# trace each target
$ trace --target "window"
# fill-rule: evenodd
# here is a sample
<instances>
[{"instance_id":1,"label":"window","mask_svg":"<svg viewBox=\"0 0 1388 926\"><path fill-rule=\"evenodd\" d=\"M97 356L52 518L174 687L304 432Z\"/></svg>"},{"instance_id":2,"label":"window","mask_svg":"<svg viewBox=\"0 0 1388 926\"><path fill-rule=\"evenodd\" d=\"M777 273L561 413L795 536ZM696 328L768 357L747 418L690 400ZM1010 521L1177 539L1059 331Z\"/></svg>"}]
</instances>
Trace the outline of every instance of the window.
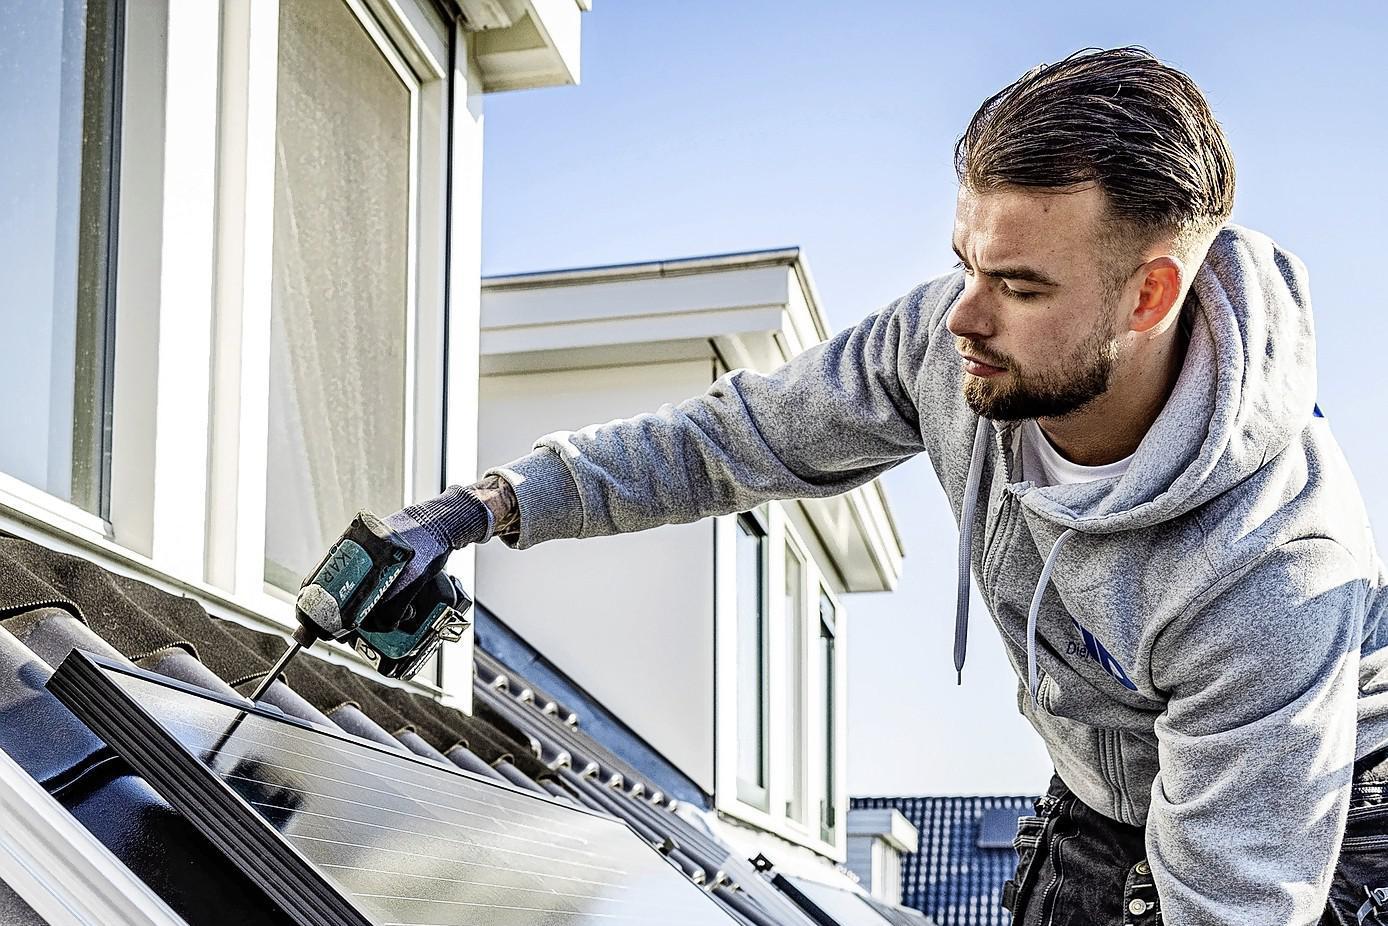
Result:
<instances>
[{"instance_id":1,"label":"window","mask_svg":"<svg viewBox=\"0 0 1388 926\"><path fill-rule=\"evenodd\" d=\"M842 689L838 629L842 616L839 603L825 570L831 561L815 539L782 504L773 503L720 521L716 532L719 584L716 640L718 679L715 707L715 809L818 852L837 854L841 848L843 802L842 773L835 764L842 740Z\"/></svg>"},{"instance_id":2,"label":"window","mask_svg":"<svg viewBox=\"0 0 1388 926\"><path fill-rule=\"evenodd\" d=\"M805 724L806 710L807 615L805 609L805 563L792 545L787 543L785 549L785 591L784 612L786 652L787 716L787 734L786 739L788 780L786 816L798 822L805 823L807 772Z\"/></svg>"},{"instance_id":3,"label":"window","mask_svg":"<svg viewBox=\"0 0 1388 926\"><path fill-rule=\"evenodd\" d=\"M475 219L481 133L474 59L450 9L426 0L301 0L279 3L156 3L119 0L7 0L0 13L0 253L0 527L178 587L220 614L256 615L269 626L293 625L288 594L360 507L385 512L443 487L445 387L455 381L468 407L466 363L445 364L449 266L463 283L476 278L468 244L450 251L448 235ZM465 699L470 686L459 670L448 676L453 693ZM452 145L455 113L466 144ZM460 452L455 482L472 463ZM453 335L466 357L470 337Z\"/></svg>"},{"instance_id":4,"label":"window","mask_svg":"<svg viewBox=\"0 0 1388 926\"><path fill-rule=\"evenodd\" d=\"M835 759L837 751L836 726L837 695L835 681L835 607L827 592L821 589L819 604L820 625L819 646L820 677L823 685L822 710L821 718L824 740L824 789L820 807L821 838L827 842L834 842L836 831L836 808L835 804L836 786Z\"/></svg>"},{"instance_id":5,"label":"window","mask_svg":"<svg viewBox=\"0 0 1388 926\"><path fill-rule=\"evenodd\" d=\"M765 531L753 517L743 515L737 521L736 569L737 604L737 798L764 810L768 808L769 757L767 748L769 703L766 601L766 574L767 544Z\"/></svg>"},{"instance_id":6,"label":"window","mask_svg":"<svg viewBox=\"0 0 1388 926\"><path fill-rule=\"evenodd\" d=\"M0 471L93 513L103 514L109 469L109 300L113 217L114 144L119 67L118 56L119 3L115 0L67 0L58 3L5 3L0 38L0 124L6 127L0 142L0 266L0 333L0 435Z\"/></svg>"},{"instance_id":7,"label":"window","mask_svg":"<svg viewBox=\"0 0 1388 926\"><path fill-rule=\"evenodd\" d=\"M266 581L293 590L360 507L385 514L400 508L407 496L412 275L412 166L418 83L368 17L343 0L301 0L280 4L271 326L270 404L265 547Z\"/></svg>"}]
</instances>

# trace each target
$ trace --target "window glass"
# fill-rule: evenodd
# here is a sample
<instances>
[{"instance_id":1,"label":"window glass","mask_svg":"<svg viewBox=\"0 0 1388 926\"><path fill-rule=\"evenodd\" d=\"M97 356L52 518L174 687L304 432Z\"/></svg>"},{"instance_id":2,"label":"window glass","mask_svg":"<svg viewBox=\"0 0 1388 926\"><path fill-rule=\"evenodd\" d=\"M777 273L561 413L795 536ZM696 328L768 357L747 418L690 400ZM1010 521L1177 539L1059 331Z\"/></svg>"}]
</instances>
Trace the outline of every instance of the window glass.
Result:
<instances>
[{"instance_id":1,"label":"window glass","mask_svg":"<svg viewBox=\"0 0 1388 926\"><path fill-rule=\"evenodd\" d=\"M831 842L835 839L836 816L835 798L836 788L835 760L836 752L835 719L837 697L834 668L835 660L835 612L833 603L826 592L821 591L819 604L820 620L819 653L820 676L823 685L822 714L821 720L825 744L824 759L824 798L821 802L821 838Z\"/></svg>"},{"instance_id":2,"label":"window glass","mask_svg":"<svg viewBox=\"0 0 1388 926\"><path fill-rule=\"evenodd\" d=\"M0 396L0 471L95 513L103 513L104 476L108 468L108 305L114 164L113 145L118 76L114 4L99 0L34 3L24 0L0 0L0 181Z\"/></svg>"},{"instance_id":3,"label":"window glass","mask_svg":"<svg viewBox=\"0 0 1388 926\"><path fill-rule=\"evenodd\" d=\"M766 629L766 536L753 519L744 516L738 520L736 563L736 580L738 607L737 661L738 665L737 703L738 729L737 787L739 799L767 809L767 742L768 698Z\"/></svg>"},{"instance_id":4,"label":"window glass","mask_svg":"<svg viewBox=\"0 0 1388 926\"><path fill-rule=\"evenodd\" d=\"M803 562L792 546L787 544L785 552L785 600L784 611L786 626L785 638L787 649L787 738L789 782L789 794L786 804L786 816L804 823L806 782L805 725L806 662L808 657L806 644L805 569Z\"/></svg>"},{"instance_id":5,"label":"window glass","mask_svg":"<svg viewBox=\"0 0 1388 926\"><path fill-rule=\"evenodd\" d=\"M411 123L414 92L343 0L297 0L280 5L273 269L272 329L266 535L266 577L273 584L293 589L361 507L386 515L404 504Z\"/></svg>"}]
</instances>

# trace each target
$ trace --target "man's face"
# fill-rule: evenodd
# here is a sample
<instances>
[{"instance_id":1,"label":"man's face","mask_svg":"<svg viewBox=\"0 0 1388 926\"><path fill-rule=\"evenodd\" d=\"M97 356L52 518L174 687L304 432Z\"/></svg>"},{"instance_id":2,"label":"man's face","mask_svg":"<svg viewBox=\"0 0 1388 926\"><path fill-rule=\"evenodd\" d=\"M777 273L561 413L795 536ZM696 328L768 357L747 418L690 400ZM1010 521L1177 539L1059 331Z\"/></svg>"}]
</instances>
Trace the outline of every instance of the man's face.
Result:
<instances>
[{"instance_id":1,"label":"man's face","mask_svg":"<svg viewBox=\"0 0 1388 926\"><path fill-rule=\"evenodd\" d=\"M960 187L952 243L966 273L965 289L946 321L965 369L964 396L977 415L998 420L1057 417L1076 411L1107 391L1122 356L1128 332L1124 281L1114 279L1127 255L1114 255L1105 247L1103 193L1093 185L1075 192L1061 193L1012 188L982 194Z\"/></svg>"}]
</instances>

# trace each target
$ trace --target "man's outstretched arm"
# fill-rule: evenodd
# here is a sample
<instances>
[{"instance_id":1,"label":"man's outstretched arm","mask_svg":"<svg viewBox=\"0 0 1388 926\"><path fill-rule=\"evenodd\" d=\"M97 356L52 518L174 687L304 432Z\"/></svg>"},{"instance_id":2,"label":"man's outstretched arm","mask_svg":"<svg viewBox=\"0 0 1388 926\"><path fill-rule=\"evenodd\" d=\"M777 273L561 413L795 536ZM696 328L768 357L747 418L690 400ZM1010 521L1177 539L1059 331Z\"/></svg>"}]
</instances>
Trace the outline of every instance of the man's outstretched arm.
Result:
<instances>
[{"instance_id":1,"label":"man's outstretched arm","mask_svg":"<svg viewBox=\"0 0 1388 926\"><path fill-rule=\"evenodd\" d=\"M470 487L452 486L439 496L409 506L384 520L416 553L401 580L394 583L385 604L414 577L433 570L451 551L498 536L509 545L522 549L550 539L607 535L745 510L770 499L820 497L841 493L864 483L924 448L914 393L933 331L959 289L958 273L927 283L828 341L812 347L768 375L738 369L718 379L704 394L641 416L543 436L528 455L489 471Z\"/></svg>"},{"instance_id":2,"label":"man's outstretched arm","mask_svg":"<svg viewBox=\"0 0 1388 926\"><path fill-rule=\"evenodd\" d=\"M824 343L812 347L768 375L740 369L720 377L704 394L642 415L542 437L529 454L486 474L501 477L513 491L518 518L513 532L502 536L511 545L524 549L549 539L602 536L746 510L771 499L821 497L845 492L872 479L923 449L921 423L913 389L928 346L930 327L958 287L947 277L923 286Z\"/></svg>"}]
</instances>

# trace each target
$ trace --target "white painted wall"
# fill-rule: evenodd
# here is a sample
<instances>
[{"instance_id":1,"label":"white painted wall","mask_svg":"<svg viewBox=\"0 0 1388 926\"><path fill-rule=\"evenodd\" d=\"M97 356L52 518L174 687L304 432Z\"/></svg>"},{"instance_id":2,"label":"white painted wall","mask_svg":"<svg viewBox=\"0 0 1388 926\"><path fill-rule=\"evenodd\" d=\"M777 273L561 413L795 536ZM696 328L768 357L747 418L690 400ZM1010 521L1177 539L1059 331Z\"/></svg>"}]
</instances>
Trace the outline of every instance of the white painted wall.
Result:
<instances>
[{"instance_id":1,"label":"white painted wall","mask_svg":"<svg viewBox=\"0 0 1388 926\"><path fill-rule=\"evenodd\" d=\"M579 541L556 541L519 553L495 541L477 550L477 598L704 789L713 791L714 589L712 521L665 527L648 532ZM545 433L633 415L704 391L714 378L711 360L483 377L480 390L479 454L482 467L500 464L528 452L535 439Z\"/></svg>"}]
</instances>

